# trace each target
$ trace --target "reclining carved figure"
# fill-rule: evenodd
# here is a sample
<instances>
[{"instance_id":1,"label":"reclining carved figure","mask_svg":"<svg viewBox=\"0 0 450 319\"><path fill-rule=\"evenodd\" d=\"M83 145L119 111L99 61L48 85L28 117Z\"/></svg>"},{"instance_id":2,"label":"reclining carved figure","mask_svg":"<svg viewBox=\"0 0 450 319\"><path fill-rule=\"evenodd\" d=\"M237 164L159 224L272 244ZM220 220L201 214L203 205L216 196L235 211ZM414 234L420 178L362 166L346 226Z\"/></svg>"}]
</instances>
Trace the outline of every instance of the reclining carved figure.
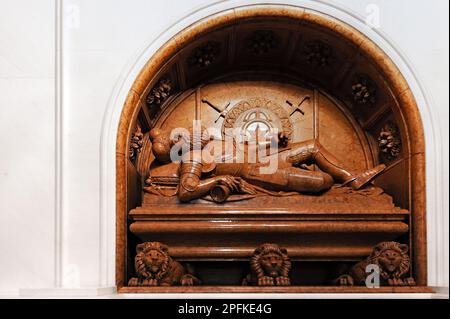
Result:
<instances>
[{"instance_id":1,"label":"reclining carved figure","mask_svg":"<svg viewBox=\"0 0 450 319\"><path fill-rule=\"evenodd\" d=\"M160 184L161 185L178 183L177 195L180 201L186 202L209 195L217 202L225 201L229 193L240 194L255 194L258 190L273 195L277 192L319 193L329 189L336 183L349 186L356 190L362 188L370 182L385 169L386 165L382 164L361 173L356 173L346 169L341 163L316 140L309 140L297 143L292 143L280 148L273 154L265 154L263 159L252 163L246 160L247 154L242 161L227 158L225 153L219 159L206 163L201 159L206 146L213 151L215 143L223 143L223 141L213 141L200 137L200 143L190 143L189 151L184 154L180 162L170 162L171 147L175 144L170 140L169 133L154 128L150 133L153 154L158 161L165 164L152 170L146 182L150 185ZM267 174L261 174L261 168L272 160L277 161L277 167L275 171ZM320 171L305 169L304 165L316 164ZM244 146L244 153L249 154L249 146ZM144 189L151 192L150 188Z\"/></svg>"}]
</instances>

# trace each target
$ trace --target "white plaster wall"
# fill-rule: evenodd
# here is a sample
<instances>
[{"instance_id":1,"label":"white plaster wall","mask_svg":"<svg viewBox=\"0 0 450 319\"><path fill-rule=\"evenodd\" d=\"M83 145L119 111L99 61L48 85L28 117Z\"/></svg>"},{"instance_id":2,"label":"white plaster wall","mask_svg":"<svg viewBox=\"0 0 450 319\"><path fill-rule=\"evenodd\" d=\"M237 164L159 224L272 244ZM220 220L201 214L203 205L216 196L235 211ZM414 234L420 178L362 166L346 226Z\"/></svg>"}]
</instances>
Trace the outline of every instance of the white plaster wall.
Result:
<instances>
[{"instance_id":1,"label":"white plaster wall","mask_svg":"<svg viewBox=\"0 0 450 319\"><path fill-rule=\"evenodd\" d=\"M54 275L54 196L55 192L54 181L55 176L54 145L55 134L54 91L54 1L50 0L33 1L1 0L0 5L0 293L14 292L20 287L28 288L53 285Z\"/></svg>"},{"instance_id":2,"label":"white plaster wall","mask_svg":"<svg viewBox=\"0 0 450 319\"><path fill-rule=\"evenodd\" d=\"M114 167L105 168L103 164L114 162L115 113L141 64L170 36L201 17L219 10L256 1L167 0L163 1L133 0L0 0L0 140L2 153L0 157L0 283L0 293L11 293L24 288L95 288L113 285L114 245L114 189L107 188L114 185ZM325 8L338 13L342 19L354 20L366 16L368 5L375 4L379 7L380 28L370 34L390 44L406 62L405 67L412 70L410 81L415 83L415 89L424 92L423 108L430 108L431 112L424 114L427 124L435 123L440 130L427 129L436 144L427 146L428 158L435 157L427 166L428 172L443 187L428 194L430 220L448 225L448 165L439 165L448 161L448 4L446 0L423 1L399 0L348 0L320 1L286 0L285 3ZM441 228L430 233L430 284L437 286L448 286L448 232ZM62 19L62 35L56 40L56 11ZM61 84L61 102L55 103L55 84ZM62 140L61 160L55 156L55 142ZM61 52L59 68L55 71L55 50L59 47ZM55 181L61 181L61 196L55 193ZM55 115L61 116L61 132L56 125ZM61 163L61 175L55 176L56 163Z\"/></svg>"}]
</instances>

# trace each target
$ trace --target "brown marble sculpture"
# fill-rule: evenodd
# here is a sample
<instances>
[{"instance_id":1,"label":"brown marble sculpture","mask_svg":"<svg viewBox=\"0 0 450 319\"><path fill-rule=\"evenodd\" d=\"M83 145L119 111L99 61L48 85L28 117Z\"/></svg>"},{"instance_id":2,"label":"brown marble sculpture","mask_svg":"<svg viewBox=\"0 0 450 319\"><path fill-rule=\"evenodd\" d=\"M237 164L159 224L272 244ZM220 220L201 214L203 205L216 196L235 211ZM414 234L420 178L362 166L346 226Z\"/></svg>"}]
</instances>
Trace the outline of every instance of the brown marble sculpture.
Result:
<instances>
[{"instance_id":1,"label":"brown marble sculpture","mask_svg":"<svg viewBox=\"0 0 450 319\"><path fill-rule=\"evenodd\" d=\"M174 286L176 285L189 286L201 284L199 280L191 274L187 273L182 265L170 257L168 253L168 247L160 242L144 242L146 243L139 244L136 249L137 253L135 260L135 269L137 277L131 278L128 283L128 286Z\"/></svg>"},{"instance_id":2,"label":"brown marble sculpture","mask_svg":"<svg viewBox=\"0 0 450 319\"><path fill-rule=\"evenodd\" d=\"M267 243L262 245L255 250L250 262L251 272L243 281L243 285L268 286L290 286L289 272L291 268L291 262L286 249L282 248L275 244Z\"/></svg>"},{"instance_id":3,"label":"brown marble sculpture","mask_svg":"<svg viewBox=\"0 0 450 319\"><path fill-rule=\"evenodd\" d=\"M391 286L415 286L415 280L407 275L410 267L410 260L408 254L408 246L397 242L382 242L375 246L370 256L366 259L356 264L350 269L349 274L343 275L336 279L335 283L343 286L350 285L365 285L367 276L366 267L369 265L376 265L379 267L380 277L380 285Z\"/></svg>"},{"instance_id":4,"label":"brown marble sculpture","mask_svg":"<svg viewBox=\"0 0 450 319\"><path fill-rule=\"evenodd\" d=\"M148 186L143 189L148 192L156 194L164 194L160 190L168 186L178 185L176 193L180 201L185 202L204 197L209 195L215 202L225 202L231 194L240 194L246 196L253 196L258 193L262 193L277 196L289 195L281 192L310 193L319 193L329 189L336 183L349 186L356 190L366 185L386 168L384 163L361 173L352 172L348 170L316 140L310 140L298 143L286 144L285 139L280 139L278 143L279 147L274 154L267 153L255 163L246 161L247 155L243 155L245 160L232 158L232 162L224 152L221 159L214 158L212 162L206 163L202 160L205 146L214 149L214 143L223 143L223 141L212 141L205 137L190 138L188 149L182 158L181 162L170 162L170 156L171 148L175 143L167 132L154 128L150 133L153 153L157 161L162 165L156 166L151 170L150 175L146 182ZM260 169L268 165L272 160L278 162L275 172L262 174ZM251 146L242 144L244 154L251 152ZM321 170L311 170L304 167L313 164L317 165ZM283 132L278 136L282 137Z\"/></svg>"}]
</instances>

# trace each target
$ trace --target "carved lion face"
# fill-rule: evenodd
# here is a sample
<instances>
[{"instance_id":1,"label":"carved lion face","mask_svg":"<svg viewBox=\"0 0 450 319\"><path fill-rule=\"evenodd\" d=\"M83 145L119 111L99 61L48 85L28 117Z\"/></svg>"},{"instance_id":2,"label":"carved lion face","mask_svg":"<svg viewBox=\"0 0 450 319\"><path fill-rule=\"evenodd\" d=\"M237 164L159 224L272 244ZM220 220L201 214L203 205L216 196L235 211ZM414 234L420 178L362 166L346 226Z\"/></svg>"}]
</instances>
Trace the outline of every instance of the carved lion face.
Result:
<instances>
[{"instance_id":1,"label":"carved lion face","mask_svg":"<svg viewBox=\"0 0 450 319\"><path fill-rule=\"evenodd\" d=\"M283 265L283 261L282 257L278 254L273 252L269 252L262 256L261 255L260 261L261 265L264 270L264 272L268 275L272 277L276 277L279 275L281 268Z\"/></svg>"},{"instance_id":2,"label":"carved lion face","mask_svg":"<svg viewBox=\"0 0 450 319\"><path fill-rule=\"evenodd\" d=\"M166 260L167 259L165 255L159 251L155 249L153 249L146 252L142 259L145 265L147 270L153 273L158 273L161 269Z\"/></svg>"},{"instance_id":3,"label":"carved lion face","mask_svg":"<svg viewBox=\"0 0 450 319\"><path fill-rule=\"evenodd\" d=\"M386 272L391 273L395 272L400 266L402 264L403 258L402 254L398 251L391 249L385 249L379 256L378 263L379 261L380 266L382 266Z\"/></svg>"}]
</instances>

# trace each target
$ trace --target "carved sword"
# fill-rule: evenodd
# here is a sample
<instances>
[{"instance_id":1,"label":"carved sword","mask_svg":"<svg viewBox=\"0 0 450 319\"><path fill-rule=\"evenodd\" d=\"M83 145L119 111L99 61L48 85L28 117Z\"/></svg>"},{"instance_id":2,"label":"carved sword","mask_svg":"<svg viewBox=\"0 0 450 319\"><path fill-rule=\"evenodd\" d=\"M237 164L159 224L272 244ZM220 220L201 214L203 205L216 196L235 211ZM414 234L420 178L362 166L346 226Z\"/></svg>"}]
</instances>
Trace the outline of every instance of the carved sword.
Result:
<instances>
[{"instance_id":1,"label":"carved sword","mask_svg":"<svg viewBox=\"0 0 450 319\"><path fill-rule=\"evenodd\" d=\"M215 124L220 118L221 117L225 118L225 117L227 113L227 110L230 104L230 102L223 108L222 109L213 104L209 101L206 99L202 99L201 102L204 103L205 103L211 107L218 112L219 112L219 116L218 117L214 122Z\"/></svg>"},{"instance_id":2,"label":"carved sword","mask_svg":"<svg viewBox=\"0 0 450 319\"><path fill-rule=\"evenodd\" d=\"M290 114L289 116L291 116L297 111L298 111L303 115L305 115L305 113L300 107L305 101L310 99L310 96L307 95L303 97L303 98L300 102ZM293 105L290 101L286 100L286 103L292 107L293 107Z\"/></svg>"}]
</instances>

